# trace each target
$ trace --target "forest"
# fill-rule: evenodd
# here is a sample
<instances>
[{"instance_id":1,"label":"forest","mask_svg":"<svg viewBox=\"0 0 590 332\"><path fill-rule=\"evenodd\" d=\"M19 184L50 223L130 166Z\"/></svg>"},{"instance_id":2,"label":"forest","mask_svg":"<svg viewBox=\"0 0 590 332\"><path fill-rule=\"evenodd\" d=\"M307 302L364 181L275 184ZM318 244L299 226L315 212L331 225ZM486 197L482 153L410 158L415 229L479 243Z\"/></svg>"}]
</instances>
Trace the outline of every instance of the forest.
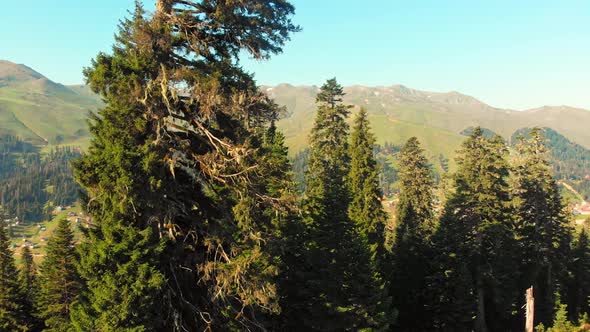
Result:
<instances>
[{"instance_id":1,"label":"forest","mask_svg":"<svg viewBox=\"0 0 590 332\"><path fill-rule=\"evenodd\" d=\"M80 150L70 147L56 147L45 153L40 152L39 148L12 136L2 136L0 140L0 214L10 218L18 218L22 223L39 221L50 216L55 207L74 203L77 199L80 188L74 180L70 162L80 157Z\"/></svg>"},{"instance_id":2,"label":"forest","mask_svg":"<svg viewBox=\"0 0 590 332\"><path fill-rule=\"evenodd\" d=\"M16 183L14 189L69 186L49 173L71 163L73 177L81 187L79 199L94 223L76 243L70 223L63 219L47 244L47 256L37 265L27 246L14 256L4 223L0 223L0 331L522 331L525 327L525 290L533 287L535 331L577 331L589 329L590 246L586 229L574 224L562 200L550 161L549 134L536 127L522 134L511 148L499 135L488 135L480 128L474 128L457 153L457 168L445 182L444 195L436 195L437 181L419 140L411 137L403 146L377 145L365 109L356 110L343 102L343 88L335 78L327 80L317 92L315 121L309 137L309 150L291 162L283 135L275 125L284 110L258 88L253 76L241 67L238 59L243 52L260 61L280 53L292 35L301 29L292 20L295 8L286 0L207 1L203 0L157 0L153 14L137 3L135 11L121 22L112 51L98 54L84 73L88 84L105 102L88 123L92 138L89 149L81 155L71 149L55 150L42 158L31 146L12 138L2 146L2 167L14 171L6 183L16 180L23 167L14 166L30 158L26 171L42 173L39 183ZM384 210L383 195L393 181L399 194L393 219ZM388 155L397 154L397 170L386 169ZM39 205L49 197L41 197L30 207L31 211L44 211Z\"/></svg>"}]
</instances>

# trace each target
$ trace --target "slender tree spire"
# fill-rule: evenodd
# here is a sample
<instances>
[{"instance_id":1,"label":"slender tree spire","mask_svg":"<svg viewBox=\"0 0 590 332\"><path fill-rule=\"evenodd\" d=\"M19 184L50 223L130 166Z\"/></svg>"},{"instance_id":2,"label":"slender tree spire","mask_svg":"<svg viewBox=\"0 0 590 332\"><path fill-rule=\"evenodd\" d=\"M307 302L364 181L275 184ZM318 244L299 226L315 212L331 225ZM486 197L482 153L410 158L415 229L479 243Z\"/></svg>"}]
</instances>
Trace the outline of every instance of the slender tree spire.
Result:
<instances>
[{"instance_id":1,"label":"slender tree spire","mask_svg":"<svg viewBox=\"0 0 590 332\"><path fill-rule=\"evenodd\" d=\"M25 314L22 302L22 296L21 289L18 280L18 271L15 264L13 254L10 248L10 242L7 234L5 230L3 221L0 221L0 330L5 331L27 331L27 327L24 318Z\"/></svg>"},{"instance_id":2,"label":"slender tree spire","mask_svg":"<svg viewBox=\"0 0 590 332\"><path fill-rule=\"evenodd\" d=\"M391 291L394 303L399 312L397 328L403 331L418 331L428 329L432 323L429 313L424 304L428 302L427 279L430 274L430 262L432 261L431 238L434 231L433 200L433 190L434 182L429 164L417 138L412 137L405 144L399 154L399 200L395 214L395 240L392 250L392 270L389 275Z\"/></svg>"},{"instance_id":3,"label":"slender tree spire","mask_svg":"<svg viewBox=\"0 0 590 332\"><path fill-rule=\"evenodd\" d=\"M381 201L382 193L379 186L379 182L377 164L373 155L373 151L375 143L375 138L371 131L369 122L366 110L362 108L355 118L351 136L351 143L350 147L351 163L349 177L352 199L349 209L349 213L350 217L358 229L360 235L365 237L371 251L371 256L375 266L381 268L378 262L383 259L385 242L384 237L384 231L387 220L387 215L383 209Z\"/></svg>"}]
</instances>

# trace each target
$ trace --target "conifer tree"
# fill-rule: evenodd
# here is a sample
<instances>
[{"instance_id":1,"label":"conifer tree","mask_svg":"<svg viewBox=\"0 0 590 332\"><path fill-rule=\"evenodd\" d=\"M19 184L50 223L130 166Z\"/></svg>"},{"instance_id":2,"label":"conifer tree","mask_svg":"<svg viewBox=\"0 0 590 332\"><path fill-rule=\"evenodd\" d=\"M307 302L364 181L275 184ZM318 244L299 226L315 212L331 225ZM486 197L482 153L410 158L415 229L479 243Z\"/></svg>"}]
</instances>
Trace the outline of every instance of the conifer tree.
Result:
<instances>
[{"instance_id":1,"label":"conifer tree","mask_svg":"<svg viewBox=\"0 0 590 332\"><path fill-rule=\"evenodd\" d=\"M387 309L389 305L370 262L370 252L367 241L363 237L359 236L354 223L350 220L347 212L350 201L350 194L347 182L350 162L348 140L348 126L345 120L349 113L348 107L342 104L343 89L334 78L323 84L317 97L318 109L316 120L310 136L310 149L309 166L306 175L306 191L303 206L305 230L301 245L303 258L293 287L299 290L289 298L285 313L288 330L301 329L312 331L336 331L386 328L389 320Z\"/></svg>"},{"instance_id":2,"label":"conifer tree","mask_svg":"<svg viewBox=\"0 0 590 332\"><path fill-rule=\"evenodd\" d=\"M521 257L521 270L520 293L524 294L526 288L533 286L535 291L535 321L546 325L550 324L553 316L555 299L554 295L558 290L557 286L564 281L565 276L559 271L567 271L567 259L571 236L557 184L553 177L544 138L541 129L535 128L530 133L530 138L520 137L519 142L516 146L516 153L513 170L513 193L517 219L516 224L516 231Z\"/></svg>"},{"instance_id":3,"label":"conifer tree","mask_svg":"<svg viewBox=\"0 0 590 332\"><path fill-rule=\"evenodd\" d=\"M586 230L582 230L577 236L573 246L569 270L571 275L568 285L568 298L569 318L573 321L579 321L585 315L590 314L590 307L589 303L590 299L590 242Z\"/></svg>"},{"instance_id":4,"label":"conifer tree","mask_svg":"<svg viewBox=\"0 0 590 332\"><path fill-rule=\"evenodd\" d=\"M376 161L373 155L375 140L374 136L371 132L366 110L362 108L354 120L351 136L350 155L351 161L349 177L352 198L349 209L349 216L356 226L360 235L364 237L369 245L373 264L377 269L381 269L380 263L383 259L385 242L384 237L384 231L387 220L387 215L383 209L381 202L382 194L379 185L379 174Z\"/></svg>"},{"instance_id":5,"label":"conifer tree","mask_svg":"<svg viewBox=\"0 0 590 332\"><path fill-rule=\"evenodd\" d=\"M74 314L76 323L88 327L91 321L99 322L104 329L133 328L180 330L231 329L262 329L264 324L259 317L279 312L276 285L277 267L272 246L277 243L277 226L270 216L268 205L284 203L270 195L262 174L260 134L277 115L279 108L257 88L252 77L239 66L239 54L244 50L256 59L265 59L281 51L290 34L299 29L289 20L295 9L286 0L229 2L157 0L155 14L147 15L139 5L133 18L122 23L112 54L99 54L85 74L92 89L104 98L105 106L91 121L92 142L88 153L75 166L76 177L88 193L85 203L96 224L81 247L82 252L89 253L81 262L80 268L87 287ZM115 322L105 320L118 305L121 314ZM139 283L146 287L135 293ZM143 306L126 306L127 301ZM117 293L119 288L130 292ZM104 274L92 274L96 269Z\"/></svg>"},{"instance_id":6,"label":"conifer tree","mask_svg":"<svg viewBox=\"0 0 590 332\"><path fill-rule=\"evenodd\" d=\"M22 299L24 311L26 316L27 324L30 330L38 330L41 324L34 314L35 310L35 303L37 292L38 283L37 280L37 270L31 249L25 245L21 251L21 267L19 273L19 280L22 291Z\"/></svg>"},{"instance_id":7,"label":"conifer tree","mask_svg":"<svg viewBox=\"0 0 590 332\"><path fill-rule=\"evenodd\" d=\"M78 259L75 249L74 235L69 223L65 218L59 220L56 228L52 236L47 243L45 260L40 264L39 285L39 291L37 295L37 310L39 317L43 320L46 327L45 331L74 331L70 321L70 316L72 305L77 299L81 285L75 264Z\"/></svg>"},{"instance_id":8,"label":"conifer tree","mask_svg":"<svg viewBox=\"0 0 590 332\"><path fill-rule=\"evenodd\" d=\"M392 250L393 269L389 277L395 306L399 311L397 328L404 331L419 331L427 329L431 323L425 305L427 303L426 292L426 278L430 274L428 262L432 261L431 245L430 241L434 231L433 200L433 189L434 183L428 162L417 138L413 137L406 142L399 155L399 202L397 206L395 217L395 240Z\"/></svg>"},{"instance_id":9,"label":"conifer tree","mask_svg":"<svg viewBox=\"0 0 590 332\"><path fill-rule=\"evenodd\" d=\"M485 138L480 128L476 128L471 136L464 142L457 158L458 170L455 176L455 191L447 201L444 214L441 219L435 249L440 256L437 261L441 262L434 274L438 284L433 285L436 293L434 312L450 311L460 313L462 309L454 306L469 301L455 298L448 286L468 281L461 269L466 267L472 277L471 283L458 286L464 290L463 295L472 295L476 306L473 328L477 331L498 330L510 322L515 308L514 300L518 295L513 281L516 268L514 258L514 237L512 229L512 215L507 179L509 170L506 158L507 149L505 144L499 136L489 139ZM450 320L459 318L450 316L435 316L438 325L451 324ZM459 321L472 320L472 312L464 311ZM457 259L459 264L445 264Z\"/></svg>"},{"instance_id":10,"label":"conifer tree","mask_svg":"<svg viewBox=\"0 0 590 332\"><path fill-rule=\"evenodd\" d=\"M5 230L3 222L0 222L0 330L5 331L27 331L28 328L24 319L25 315L24 308L22 301L22 294L18 278L18 271L15 264L13 254L10 248L10 242L7 234Z\"/></svg>"}]
</instances>

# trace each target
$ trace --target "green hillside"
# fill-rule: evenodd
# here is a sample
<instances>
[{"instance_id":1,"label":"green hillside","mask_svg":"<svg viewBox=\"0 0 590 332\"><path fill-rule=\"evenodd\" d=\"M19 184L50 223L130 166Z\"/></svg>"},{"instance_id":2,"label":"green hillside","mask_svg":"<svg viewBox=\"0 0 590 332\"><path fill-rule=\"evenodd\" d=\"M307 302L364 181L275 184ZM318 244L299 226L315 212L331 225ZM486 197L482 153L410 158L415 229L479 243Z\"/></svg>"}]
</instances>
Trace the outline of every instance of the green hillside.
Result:
<instances>
[{"instance_id":1,"label":"green hillside","mask_svg":"<svg viewBox=\"0 0 590 332\"><path fill-rule=\"evenodd\" d=\"M487 128L507 138L520 128L537 126L554 128L568 139L590 149L590 136L587 131L590 120L590 111L563 106L553 107L546 107L525 111L517 111L494 108L472 97L455 92L442 93L422 91L397 85L388 87L375 87L353 86L345 88L345 102L358 107L365 107L372 118L373 125L378 131L378 139L398 144L409 137L404 133L418 129L418 133L422 133L427 150L432 154L447 153L454 150L460 138L460 133L468 127L481 126ZM287 110L284 118L279 125L284 131L292 149L296 152L305 146L304 140L312 125L314 116L317 87L309 86L294 86L284 84L273 87L265 87L266 92L281 105L286 106ZM433 144L429 148L427 140L431 140Z\"/></svg>"},{"instance_id":2,"label":"green hillside","mask_svg":"<svg viewBox=\"0 0 590 332\"><path fill-rule=\"evenodd\" d=\"M12 135L37 144L59 144L70 143L83 144L88 136L86 121L89 112L95 111L101 103L96 96L88 92L86 88L77 86L69 87L53 82L26 66L0 60L0 135Z\"/></svg>"}]
</instances>

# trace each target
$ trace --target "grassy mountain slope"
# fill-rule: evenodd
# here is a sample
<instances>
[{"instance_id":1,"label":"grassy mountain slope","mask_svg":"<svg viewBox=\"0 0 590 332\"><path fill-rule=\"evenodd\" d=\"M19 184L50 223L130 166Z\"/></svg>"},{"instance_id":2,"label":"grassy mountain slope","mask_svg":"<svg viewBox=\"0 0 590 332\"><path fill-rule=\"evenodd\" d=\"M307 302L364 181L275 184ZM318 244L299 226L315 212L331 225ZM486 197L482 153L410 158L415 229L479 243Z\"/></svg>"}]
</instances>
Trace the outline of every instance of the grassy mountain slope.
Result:
<instances>
[{"instance_id":1,"label":"grassy mountain slope","mask_svg":"<svg viewBox=\"0 0 590 332\"><path fill-rule=\"evenodd\" d=\"M443 132L447 135L433 135L438 139L435 145L454 145L459 140L461 131L468 127L479 126L488 128L507 138L520 128L537 126L554 128L569 139L590 149L590 136L587 132L590 121L590 111L563 106L555 107L547 107L526 111L517 111L494 108L472 97L455 92L441 93L422 91L397 85L388 87L375 87L353 86L345 88L346 95L344 101L352 105L365 107L372 118L373 127L380 128L377 134L379 140L397 143L408 138L403 134L405 127L422 128L420 132ZM265 87L266 91L280 104L286 106L287 114L279 124L284 131L295 152L305 145L301 139L306 137L313 122L315 107L315 98L318 88L313 86L294 86L283 84L275 87ZM432 153L436 154L446 152L436 148Z\"/></svg>"},{"instance_id":2,"label":"grassy mountain slope","mask_svg":"<svg viewBox=\"0 0 590 332\"><path fill-rule=\"evenodd\" d=\"M24 139L38 144L47 143L60 144L58 143L79 142L88 138L86 120L89 112L94 111L100 104L98 98L80 87L69 87L53 82L26 66L0 60L0 120L6 120L0 122L0 135L7 134L16 135Z\"/></svg>"}]
</instances>

